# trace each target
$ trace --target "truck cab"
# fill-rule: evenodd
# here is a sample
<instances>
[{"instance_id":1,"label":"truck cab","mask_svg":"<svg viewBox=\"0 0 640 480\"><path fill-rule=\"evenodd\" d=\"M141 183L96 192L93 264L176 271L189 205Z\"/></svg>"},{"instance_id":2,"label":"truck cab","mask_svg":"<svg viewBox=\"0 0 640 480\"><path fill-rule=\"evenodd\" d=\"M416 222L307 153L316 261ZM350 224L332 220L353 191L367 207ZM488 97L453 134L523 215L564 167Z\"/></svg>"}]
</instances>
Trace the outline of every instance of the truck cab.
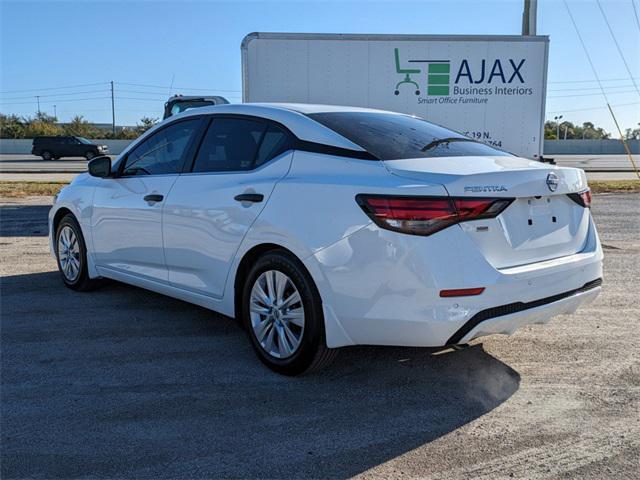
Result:
<instances>
[{"instance_id":1,"label":"truck cab","mask_svg":"<svg viewBox=\"0 0 640 480\"><path fill-rule=\"evenodd\" d=\"M229 104L229 101L225 98L221 96L192 96L174 95L168 99L168 100L165 104L163 120L171 116L182 112L188 109L206 106L225 104Z\"/></svg>"}]
</instances>

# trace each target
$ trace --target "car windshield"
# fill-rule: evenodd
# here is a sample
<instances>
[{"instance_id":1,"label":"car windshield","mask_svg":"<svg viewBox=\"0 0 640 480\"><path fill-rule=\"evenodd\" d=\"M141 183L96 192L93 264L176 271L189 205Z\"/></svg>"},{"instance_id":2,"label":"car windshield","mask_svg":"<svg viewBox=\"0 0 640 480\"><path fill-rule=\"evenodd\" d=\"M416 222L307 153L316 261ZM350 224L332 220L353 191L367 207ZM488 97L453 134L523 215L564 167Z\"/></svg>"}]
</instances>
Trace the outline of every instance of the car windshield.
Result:
<instances>
[{"instance_id":1,"label":"car windshield","mask_svg":"<svg viewBox=\"0 0 640 480\"><path fill-rule=\"evenodd\" d=\"M458 156L507 156L511 154L471 139L458 133L416 117L382 112L327 112L310 114L309 117L331 129L363 148L380 160L385 160Z\"/></svg>"},{"instance_id":2,"label":"car windshield","mask_svg":"<svg viewBox=\"0 0 640 480\"><path fill-rule=\"evenodd\" d=\"M81 143L86 144L92 144L92 142L87 139L83 137L76 137Z\"/></svg>"}]
</instances>

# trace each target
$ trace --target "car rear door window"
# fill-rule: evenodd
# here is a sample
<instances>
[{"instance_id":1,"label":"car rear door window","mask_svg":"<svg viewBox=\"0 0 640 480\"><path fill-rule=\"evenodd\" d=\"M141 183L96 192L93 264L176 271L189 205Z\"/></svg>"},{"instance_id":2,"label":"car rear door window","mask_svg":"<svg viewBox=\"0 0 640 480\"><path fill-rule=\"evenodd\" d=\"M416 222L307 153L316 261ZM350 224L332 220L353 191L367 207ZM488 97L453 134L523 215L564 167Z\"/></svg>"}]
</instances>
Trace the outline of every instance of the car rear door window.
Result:
<instances>
[{"instance_id":1,"label":"car rear door window","mask_svg":"<svg viewBox=\"0 0 640 480\"><path fill-rule=\"evenodd\" d=\"M154 134L139 145L127 156L123 171L123 176L142 175L175 174L181 172L190 143L198 129L201 120L198 118L189 120L180 121L166 127Z\"/></svg>"},{"instance_id":2,"label":"car rear door window","mask_svg":"<svg viewBox=\"0 0 640 480\"><path fill-rule=\"evenodd\" d=\"M292 148L291 136L283 130L275 126L269 126L263 138L259 148L255 164L256 167L261 165Z\"/></svg>"},{"instance_id":3,"label":"car rear door window","mask_svg":"<svg viewBox=\"0 0 640 480\"><path fill-rule=\"evenodd\" d=\"M253 170L258 149L267 128L267 124L258 120L239 118L221 118L213 118L213 119L203 139L193 168L194 172L215 172Z\"/></svg>"}]
</instances>

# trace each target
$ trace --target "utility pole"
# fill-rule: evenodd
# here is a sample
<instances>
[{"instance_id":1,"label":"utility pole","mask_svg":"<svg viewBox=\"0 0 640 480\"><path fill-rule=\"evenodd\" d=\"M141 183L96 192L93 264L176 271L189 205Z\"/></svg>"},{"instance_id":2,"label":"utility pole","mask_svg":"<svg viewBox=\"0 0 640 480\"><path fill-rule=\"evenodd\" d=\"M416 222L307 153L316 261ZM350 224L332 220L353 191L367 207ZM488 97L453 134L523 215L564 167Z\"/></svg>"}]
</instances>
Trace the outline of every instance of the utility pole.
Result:
<instances>
[{"instance_id":1,"label":"utility pole","mask_svg":"<svg viewBox=\"0 0 640 480\"><path fill-rule=\"evenodd\" d=\"M525 36L536 35L537 29L537 0L524 0L524 6L522 20L522 35Z\"/></svg>"},{"instance_id":2,"label":"utility pole","mask_svg":"<svg viewBox=\"0 0 640 480\"><path fill-rule=\"evenodd\" d=\"M114 92L114 82L112 81L110 82L111 86L111 96L112 116L112 131L114 138L116 134L115 113Z\"/></svg>"},{"instance_id":3,"label":"utility pole","mask_svg":"<svg viewBox=\"0 0 640 480\"><path fill-rule=\"evenodd\" d=\"M36 95L37 103L37 110L39 116L41 112L40 109L40 100L39 102L40 96L38 95Z\"/></svg>"},{"instance_id":4,"label":"utility pole","mask_svg":"<svg viewBox=\"0 0 640 480\"><path fill-rule=\"evenodd\" d=\"M57 122L57 105L54 104L53 106L54 112L54 116L56 119Z\"/></svg>"}]
</instances>

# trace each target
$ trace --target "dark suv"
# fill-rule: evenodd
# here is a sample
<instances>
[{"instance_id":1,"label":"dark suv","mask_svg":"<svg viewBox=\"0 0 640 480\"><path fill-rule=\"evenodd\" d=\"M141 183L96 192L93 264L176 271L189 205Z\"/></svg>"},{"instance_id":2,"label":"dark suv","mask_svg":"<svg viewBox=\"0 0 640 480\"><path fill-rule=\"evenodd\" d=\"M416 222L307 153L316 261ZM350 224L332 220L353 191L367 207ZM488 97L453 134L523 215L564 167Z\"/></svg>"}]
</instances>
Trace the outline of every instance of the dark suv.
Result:
<instances>
[{"instance_id":1,"label":"dark suv","mask_svg":"<svg viewBox=\"0 0 640 480\"><path fill-rule=\"evenodd\" d=\"M108 147L105 145L97 145L82 137L74 136L41 136L33 139L33 144L31 154L39 156L46 160L58 159L64 157L84 157L89 160L97 156L108 154Z\"/></svg>"}]
</instances>

